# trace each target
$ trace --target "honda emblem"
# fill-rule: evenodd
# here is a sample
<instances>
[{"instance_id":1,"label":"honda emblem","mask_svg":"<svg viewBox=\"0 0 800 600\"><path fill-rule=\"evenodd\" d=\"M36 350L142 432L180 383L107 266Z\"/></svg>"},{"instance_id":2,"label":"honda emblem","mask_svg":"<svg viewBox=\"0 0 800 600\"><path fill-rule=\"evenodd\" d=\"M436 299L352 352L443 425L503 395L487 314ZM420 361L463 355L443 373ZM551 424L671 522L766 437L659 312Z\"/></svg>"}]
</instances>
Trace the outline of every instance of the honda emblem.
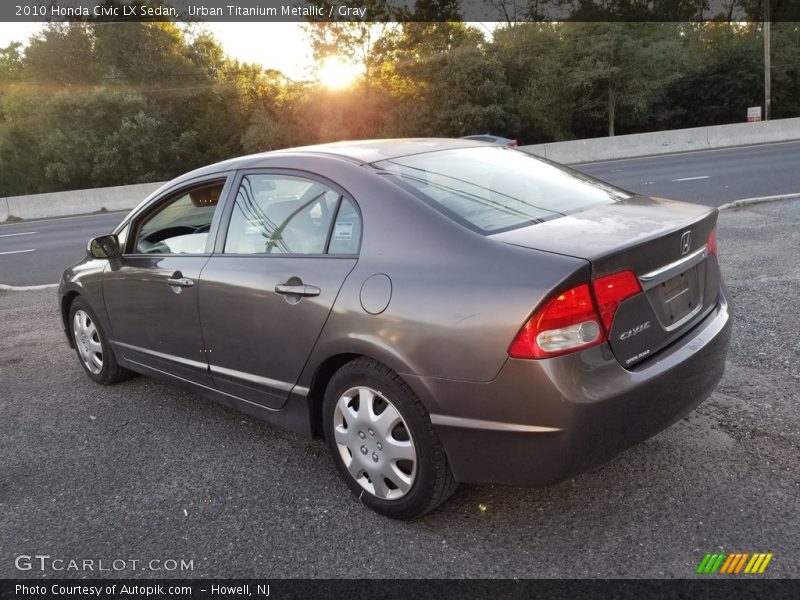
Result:
<instances>
[{"instance_id":1,"label":"honda emblem","mask_svg":"<svg viewBox=\"0 0 800 600\"><path fill-rule=\"evenodd\" d=\"M691 247L691 231L687 231L682 234L680 244L680 252L682 256L688 253Z\"/></svg>"}]
</instances>

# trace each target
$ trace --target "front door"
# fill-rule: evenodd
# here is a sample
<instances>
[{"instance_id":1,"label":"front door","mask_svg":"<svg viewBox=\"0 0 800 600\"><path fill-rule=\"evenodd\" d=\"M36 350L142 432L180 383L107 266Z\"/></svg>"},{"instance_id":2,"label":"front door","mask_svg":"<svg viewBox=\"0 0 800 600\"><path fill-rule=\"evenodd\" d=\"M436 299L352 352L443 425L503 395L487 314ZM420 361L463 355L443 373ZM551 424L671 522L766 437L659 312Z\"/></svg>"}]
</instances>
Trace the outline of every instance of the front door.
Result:
<instances>
[{"instance_id":1,"label":"front door","mask_svg":"<svg viewBox=\"0 0 800 600\"><path fill-rule=\"evenodd\" d=\"M212 375L216 385L221 391L273 408L282 407L299 376L325 323L344 280L356 264L360 239L361 225L355 204L329 185L309 178L283 174L248 174L243 177L230 212L229 223L222 251L213 255L203 270L200 285L200 316Z\"/></svg>"},{"instance_id":2,"label":"front door","mask_svg":"<svg viewBox=\"0 0 800 600\"><path fill-rule=\"evenodd\" d=\"M127 241L123 243L124 253L117 263L108 266L103 283L105 303L112 329L110 338L117 354L137 365L182 379L212 386L201 331L198 310L198 287L201 271L209 259L212 245L209 239L216 208L224 186L224 179L204 182L168 195L133 221Z\"/></svg>"}]
</instances>

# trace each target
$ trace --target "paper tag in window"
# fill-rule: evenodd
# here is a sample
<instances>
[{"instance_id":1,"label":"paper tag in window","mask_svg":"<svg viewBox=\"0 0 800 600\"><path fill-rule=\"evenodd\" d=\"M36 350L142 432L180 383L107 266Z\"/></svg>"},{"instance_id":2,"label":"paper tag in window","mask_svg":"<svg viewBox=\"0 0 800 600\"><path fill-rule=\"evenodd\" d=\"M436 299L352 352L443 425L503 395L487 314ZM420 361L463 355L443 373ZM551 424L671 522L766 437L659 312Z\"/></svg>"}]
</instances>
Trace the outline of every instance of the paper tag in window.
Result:
<instances>
[{"instance_id":1,"label":"paper tag in window","mask_svg":"<svg viewBox=\"0 0 800 600\"><path fill-rule=\"evenodd\" d=\"M334 239L342 241L348 241L352 240L353 227L353 223L347 222L337 222L335 225L334 235Z\"/></svg>"}]
</instances>

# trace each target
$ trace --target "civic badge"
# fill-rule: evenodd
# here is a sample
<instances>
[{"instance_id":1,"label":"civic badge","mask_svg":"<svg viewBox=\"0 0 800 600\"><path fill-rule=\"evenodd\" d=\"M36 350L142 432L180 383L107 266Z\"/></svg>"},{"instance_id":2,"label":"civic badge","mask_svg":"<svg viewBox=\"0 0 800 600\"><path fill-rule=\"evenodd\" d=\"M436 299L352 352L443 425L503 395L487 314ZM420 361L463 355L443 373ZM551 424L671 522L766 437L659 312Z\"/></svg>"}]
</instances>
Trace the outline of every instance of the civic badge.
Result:
<instances>
[{"instance_id":1,"label":"civic badge","mask_svg":"<svg viewBox=\"0 0 800 600\"><path fill-rule=\"evenodd\" d=\"M682 234L680 244L680 254L684 255L688 253L691 247L691 231L687 231Z\"/></svg>"}]
</instances>

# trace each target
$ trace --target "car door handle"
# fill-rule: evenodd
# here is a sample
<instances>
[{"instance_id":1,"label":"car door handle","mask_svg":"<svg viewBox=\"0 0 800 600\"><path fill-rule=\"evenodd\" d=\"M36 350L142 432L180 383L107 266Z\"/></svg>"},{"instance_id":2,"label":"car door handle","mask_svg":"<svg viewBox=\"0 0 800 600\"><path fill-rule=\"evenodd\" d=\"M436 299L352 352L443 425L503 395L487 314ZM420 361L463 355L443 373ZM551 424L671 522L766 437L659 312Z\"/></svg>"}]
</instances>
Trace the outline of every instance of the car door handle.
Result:
<instances>
[{"instance_id":1,"label":"car door handle","mask_svg":"<svg viewBox=\"0 0 800 600\"><path fill-rule=\"evenodd\" d=\"M174 273L172 277L166 280L167 284L172 287L190 287L194 285L194 280L190 278L182 277L182 273L178 272Z\"/></svg>"},{"instance_id":2,"label":"car door handle","mask_svg":"<svg viewBox=\"0 0 800 600\"><path fill-rule=\"evenodd\" d=\"M321 289L317 286L301 284L296 285L279 284L275 286L275 292L279 294L309 297L321 295Z\"/></svg>"}]
</instances>

